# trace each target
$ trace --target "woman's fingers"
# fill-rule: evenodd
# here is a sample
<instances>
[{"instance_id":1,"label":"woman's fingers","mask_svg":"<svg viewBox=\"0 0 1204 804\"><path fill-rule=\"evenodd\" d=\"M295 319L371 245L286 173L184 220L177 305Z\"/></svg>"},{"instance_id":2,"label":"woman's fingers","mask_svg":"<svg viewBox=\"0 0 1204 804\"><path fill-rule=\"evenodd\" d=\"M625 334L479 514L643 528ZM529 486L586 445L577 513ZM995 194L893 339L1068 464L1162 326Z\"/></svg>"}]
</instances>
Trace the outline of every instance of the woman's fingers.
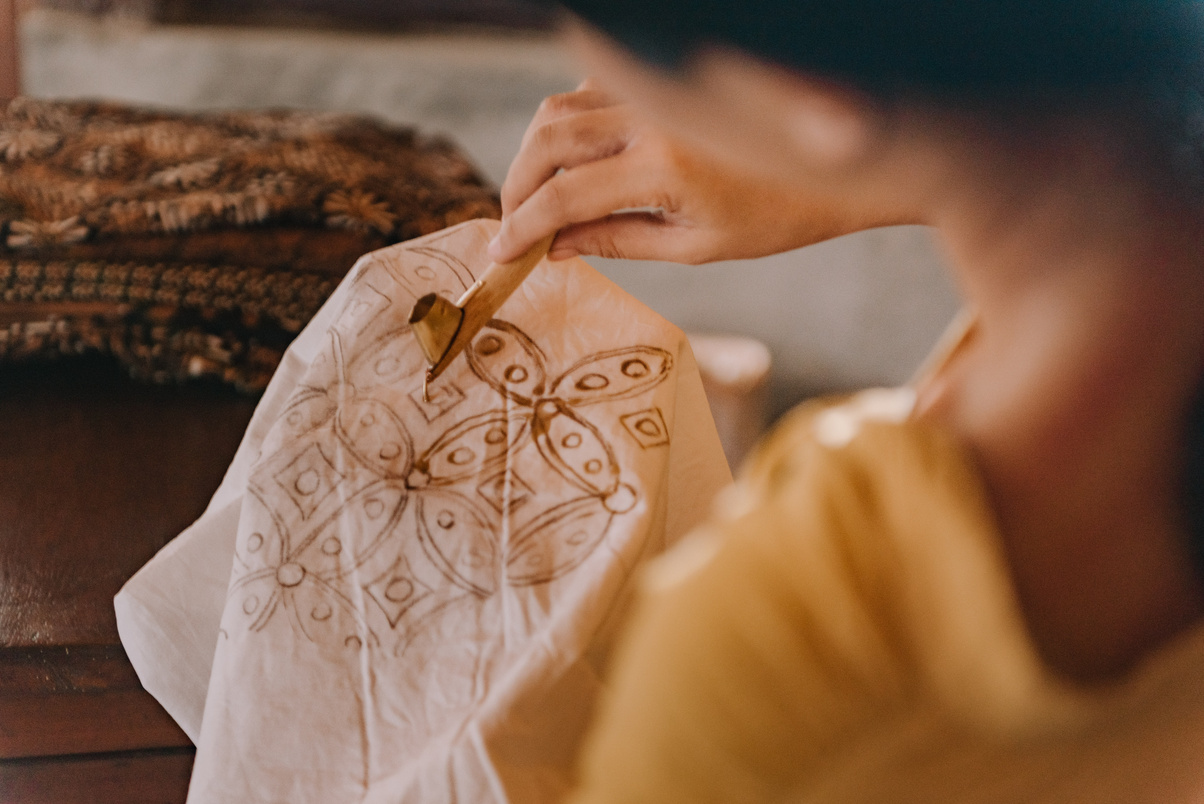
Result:
<instances>
[{"instance_id":1,"label":"woman's fingers","mask_svg":"<svg viewBox=\"0 0 1204 804\"><path fill-rule=\"evenodd\" d=\"M614 101L608 94L596 89L579 89L572 92L549 96L542 101L524 135L521 148L525 146L533 131L542 126L564 117L584 112L614 106Z\"/></svg>"},{"instance_id":2,"label":"woman's fingers","mask_svg":"<svg viewBox=\"0 0 1204 804\"><path fill-rule=\"evenodd\" d=\"M785 250L876 223L852 221L821 199L798 194L800 189L753 176L663 135L640 123L632 111L586 81L576 91L546 98L532 121L502 189L503 223L489 250L494 261L511 260L550 232L560 231L549 253L554 259L581 253L643 259L661 259L690 263L754 256ZM659 207L664 214L615 213L621 209Z\"/></svg>"},{"instance_id":3,"label":"woman's fingers","mask_svg":"<svg viewBox=\"0 0 1204 804\"><path fill-rule=\"evenodd\" d=\"M489 253L492 260L502 262L516 257L546 234L568 226L603 218L620 209L670 206L665 187L658 180L661 171L636 158L629 151L609 158L585 163L548 178L521 204L503 218L501 229L490 245Z\"/></svg>"},{"instance_id":4,"label":"woman's fingers","mask_svg":"<svg viewBox=\"0 0 1204 804\"><path fill-rule=\"evenodd\" d=\"M697 263L707 259L703 233L683 224L668 220L660 215L638 212L623 212L584 223L571 225L561 230L549 254L551 259L564 259L579 255L592 255L619 259L662 260L684 263Z\"/></svg>"},{"instance_id":5,"label":"woman's fingers","mask_svg":"<svg viewBox=\"0 0 1204 804\"><path fill-rule=\"evenodd\" d=\"M627 147L631 134L631 126L629 117L612 109L595 109L562 117L532 129L525 144L512 163L501 192L503 215L509 215L560 169L570 169L586 163L613 156Z\"/></svg>"}]
</instances>

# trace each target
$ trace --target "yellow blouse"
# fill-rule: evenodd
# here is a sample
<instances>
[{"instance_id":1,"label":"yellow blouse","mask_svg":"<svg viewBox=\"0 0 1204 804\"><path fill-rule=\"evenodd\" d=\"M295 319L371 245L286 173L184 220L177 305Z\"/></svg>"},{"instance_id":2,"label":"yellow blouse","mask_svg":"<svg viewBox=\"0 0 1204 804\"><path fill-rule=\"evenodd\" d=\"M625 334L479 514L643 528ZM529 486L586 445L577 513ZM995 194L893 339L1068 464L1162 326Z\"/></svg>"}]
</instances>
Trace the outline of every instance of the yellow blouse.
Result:
<instances>
[{"instance_id":1,"label":"yellow blouse","mask_svg":"<svg viewBox=\"0 0 1204 804\"><path fill-rule=\"evenodd\" d=\"M971 462L948 433L909 418L914 398L901 389L868 391L836 405L806 405L775 431L725 498L713 522L652 565L585 756L576 804L627 802L1162 802L1204 801L1204 630L1189 634L1151 658L1125 681L1105 689L1072 688L1044 667L1025 628L983 488Z\"/></svg>"}]
</instances>

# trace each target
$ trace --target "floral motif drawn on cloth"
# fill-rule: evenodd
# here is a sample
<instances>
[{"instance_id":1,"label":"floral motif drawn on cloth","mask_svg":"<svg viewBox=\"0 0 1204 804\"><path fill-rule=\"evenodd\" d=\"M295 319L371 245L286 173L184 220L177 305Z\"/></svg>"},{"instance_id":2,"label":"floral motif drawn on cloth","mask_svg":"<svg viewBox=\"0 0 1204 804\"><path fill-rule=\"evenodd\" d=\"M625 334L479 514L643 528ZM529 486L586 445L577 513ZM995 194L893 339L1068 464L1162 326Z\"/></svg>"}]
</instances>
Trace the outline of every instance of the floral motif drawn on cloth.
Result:
<instances>
[{"instance_id":1,"label":"floral motif drawn on cloth","mask_svg":"<svg viewBox=\"0 0 1204 804\"><path fill-rule=\"evenodd\" d=\"M564 366L555 366L540 345L515 324L495 318L466 351L469 370L434 384L429 402L422 399L423 357L404 319L415 298L433 289L454 298L475 280L469 268L451 253L423 244L364 266L322 352L276 421L250 477L223 626L226 637L284 628L325 650L369 649L381 657L401 656L424 630L460 605L486 605L505 590L531 589L568 576L604 544L613 524L641 503L640 480L623 466L609 438L628 438L642 451L669 445L661 411L650 404L651 392L673 374L673 355L660 347L636 344L595 352Z\"/></svg>"}]
</instances>

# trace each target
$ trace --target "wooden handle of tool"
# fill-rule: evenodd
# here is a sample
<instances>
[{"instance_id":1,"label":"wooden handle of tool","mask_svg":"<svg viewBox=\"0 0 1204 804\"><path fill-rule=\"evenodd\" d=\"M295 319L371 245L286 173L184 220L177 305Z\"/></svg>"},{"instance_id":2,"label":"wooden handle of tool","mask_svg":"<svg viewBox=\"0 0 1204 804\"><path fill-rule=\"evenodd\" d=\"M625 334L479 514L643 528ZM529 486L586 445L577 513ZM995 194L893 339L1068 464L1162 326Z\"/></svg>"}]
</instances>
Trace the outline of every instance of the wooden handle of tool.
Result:
<instances>
[{"instance_id":1,"label":"wooden handle of tool","mask_svg":"<svg viewBox=\"0 0 1204 804\"><path fill-rule=\"evenodd\" d=\"M539 241L514 260L504 263L492 263L479 277L480 286L462 307L465 315L463 329L471 324L471 331L475 332L488 322L546 255L555 236L554 232Z\"/></svg>"},{"instance_id":2,"label":"wooden handle of tool","mask_svg":"<svg viewBox=\"0 0 1204 804\"><path fill-rule=\"evenodd\" d=\"M458 332L443 357L427 374L430 379L437 377L468 344L516 290L548 252L557 233L552 233L539 241L517 258L509 262L490 264L480 276L474 290L467 294L462 304L463 316Z\"/></svg>"}]
</instances>

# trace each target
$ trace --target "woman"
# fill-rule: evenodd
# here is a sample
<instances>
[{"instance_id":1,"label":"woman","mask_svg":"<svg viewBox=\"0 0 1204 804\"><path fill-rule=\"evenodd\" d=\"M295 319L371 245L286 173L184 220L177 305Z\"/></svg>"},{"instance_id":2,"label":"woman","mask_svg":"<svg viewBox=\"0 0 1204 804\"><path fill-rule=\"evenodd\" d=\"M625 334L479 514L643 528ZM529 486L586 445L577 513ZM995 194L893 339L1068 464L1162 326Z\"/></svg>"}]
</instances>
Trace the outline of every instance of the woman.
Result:
<instances>
[{"instance_id":1,"label":"woman","mask_svg":"<svg viewBox=\"0 0 1204 804\"><path fill-rule=\"evenodd\" d=\"M505 260L556 229L553 257L586 254L699 262L772 253L871 226L919 222L933 227L974 318L950 356L911 393L878 393L798 411L765 444L707 529L651 572L584 763L580 801L1189 801L1204 795L1204 661L1200 406L1204 351L1204 7L1184 0L918 3L807 1L593 3L582 0L569 37L595 79L539 110L503 189L504 221L491 256Z\"/></svg>"}]
</instances>

